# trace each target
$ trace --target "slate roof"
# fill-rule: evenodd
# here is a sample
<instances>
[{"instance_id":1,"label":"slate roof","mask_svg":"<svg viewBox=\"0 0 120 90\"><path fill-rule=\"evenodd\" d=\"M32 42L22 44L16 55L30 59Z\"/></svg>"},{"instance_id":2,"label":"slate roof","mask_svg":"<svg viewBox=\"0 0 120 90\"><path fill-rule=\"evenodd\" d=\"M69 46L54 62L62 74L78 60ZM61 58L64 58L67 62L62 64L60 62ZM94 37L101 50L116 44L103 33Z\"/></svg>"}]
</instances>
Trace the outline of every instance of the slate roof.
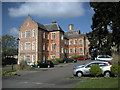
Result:
<instances>
[{"instance_id":1,"label":"slate roof","mask_svg":"<svg viewBox=\"0 0 120 90\"><path fill-rule=\"evenodd\" d=\"M84 34L75 34L71 35L65 35L64 37L68 39L73 38L86 37L86 35Z\"/></svg>"},{"instance_id":2,"label":"slate roof","mask_svg":"<svg viewBox=\"0 0 120 90\"><path fill-rule=\"evenodd\" d=\"M86 35L81 33L80 34L80 30L70 30L66 32L65 33L64 37L68 39L73 38L86 37Z\"/></svg>"},{"instance_id":3,"label":"slate roof","mask_svg":"<svg viewBox=\"0 0 120 90\"><path fill-rule=\"evenodd\" d=\"M44 25L37 22L36 23L38 24L38 28L39 28L46 31L60 31L64 32L60 26L56 23L57 24L50 24Z\"/></svg>"},{"instance_id":4,"label":"slate roof","mask_svg":"<svg viewBox=\"0 0 120 90\"><path fill-rule=\"evenodd\" d=\"M58 30L64 32L58 24L57 23L55 24L51 24L45 25L46 29L49 31L54 31Z\"/></svg>"},{"instance_id":5,"label":"slate roof","mask_svg":"<svg viewBox=\"0 0 120 90\"><path fill-rule=\"evenodd\" d=\"M53 31L60 31L64 32L60 26L56 23L52 24L54 23L50 24L44 25L37 22L36 23L38 24L38 28L43 29L41 30L50 31L48 32ZM85 34L81 34L79 31L81 30L74 31L74 30L70 31L65 32L64 37L64 38L68 39L73 38L77 38L87 36ZM74 32L78 32L78 34L73 34Z\"/></svg>"},{"instance_id":6,"label":"slate roof","mask_svg":"<svg viewBox=\"0 0 120 90\"><path fill-rule=\"evenodd\" d=\"M70 30L64 33L66 34L70 35L68 34L74 34L72 33L76 32L80 34L80 30Z\"/></svg>"},{"instance_id":7,"label":"slate roof","mask_svg":"<svg viewBox=\"0 0 120 90\"><path fill-rule=\"evenodd\" d=\"M37 22L38 26L38 28L45 30L47 30L45 26L44 25Z\"/></svg>"}]
</instances>

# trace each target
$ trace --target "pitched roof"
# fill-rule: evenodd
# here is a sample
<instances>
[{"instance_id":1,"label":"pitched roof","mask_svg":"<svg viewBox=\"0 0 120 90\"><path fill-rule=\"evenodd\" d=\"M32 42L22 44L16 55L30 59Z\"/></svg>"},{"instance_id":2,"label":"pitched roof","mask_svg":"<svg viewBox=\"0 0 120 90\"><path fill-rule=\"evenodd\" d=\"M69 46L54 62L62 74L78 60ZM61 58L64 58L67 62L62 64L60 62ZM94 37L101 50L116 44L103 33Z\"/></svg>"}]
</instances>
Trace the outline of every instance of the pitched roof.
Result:
<instances>
[{"instance_id":1,"label":"pitched roof","mask_svg":"<svg viewBox=\"0 0 120 90\"><path fill-rule=\"evenodd\" d=\"M66 33L65 38L69 39L72 38L73 38L86 37L86 35L84 34L77 34L67 35Z\"/></svg>"},{"instance_id":2,"label":"pitched roof","mask_svg":"<svg viewBox=\"0 0 120 90\"><path fill-rule=\"evenodd\" d=\"M44 25L37 22L38 26L38 28L45 30L47 30L45 26Z\"/></svg>"},{"instance_id":3,"label":"pitched roof","mask_svg":"<svg viewBox=\"0 0 120 90\"><path fill-rule=\"evenodd\" d=\"M64 32L58 24L57 23L55 24L49 24L45 25L46 29L49 31L54 31L58 30L59 31L63 31Z\"/></svg>"}]
</instances>

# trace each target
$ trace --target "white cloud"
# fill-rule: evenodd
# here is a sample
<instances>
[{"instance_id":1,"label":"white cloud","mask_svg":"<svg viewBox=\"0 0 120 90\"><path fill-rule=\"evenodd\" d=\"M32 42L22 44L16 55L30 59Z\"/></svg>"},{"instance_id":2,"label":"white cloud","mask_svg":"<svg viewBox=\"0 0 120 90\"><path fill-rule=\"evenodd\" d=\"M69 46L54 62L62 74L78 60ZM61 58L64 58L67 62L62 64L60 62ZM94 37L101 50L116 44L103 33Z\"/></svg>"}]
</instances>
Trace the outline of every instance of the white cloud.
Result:
<instances>
[{"instance_id":1,"label":"white cloud","mask_svg":"<svg viewBox=\"0 0 120 90\"><path fill-rule=\"evenodd\" d=\"M83 7L83 3L81 2L55 2L57 3L53 2L33 2L35 3L31 2L27 2L22 4L17 8L11 8L7 9L9 10L9 15L12 17L18 17L27 16L29 14L33 16L40 17L50 17L48 18L53 17L60 17L65 18L76 17L84 15L85 11Z\"/></svg>"},{"instance_id":2,"label":"white cloud","mask_svg":"<svg viewBox=\"0 0 120 90\"><path fill-rule=\"evenodd\" d=\"M19 32L17 28L13 27L9 30L9 34L14 36L18 36Z\"/></svg>"}]
</instances>

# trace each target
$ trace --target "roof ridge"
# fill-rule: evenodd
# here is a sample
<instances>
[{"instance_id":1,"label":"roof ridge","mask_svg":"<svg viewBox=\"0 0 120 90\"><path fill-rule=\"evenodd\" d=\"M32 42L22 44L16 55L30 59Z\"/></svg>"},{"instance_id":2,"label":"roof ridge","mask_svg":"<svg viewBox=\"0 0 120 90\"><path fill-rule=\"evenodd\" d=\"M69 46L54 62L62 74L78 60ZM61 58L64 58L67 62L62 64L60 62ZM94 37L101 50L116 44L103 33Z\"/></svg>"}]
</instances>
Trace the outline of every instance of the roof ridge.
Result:
<instances>
[{"instance_id":1,"label":"roof ridge","mask_svg":"<svg viewBox=\"0 0 120 90\"><path fill-rule=\"evenodd\" d=\"M54 25L52 24L43 24L46 25Z\"/></svg>"}]
</instances>

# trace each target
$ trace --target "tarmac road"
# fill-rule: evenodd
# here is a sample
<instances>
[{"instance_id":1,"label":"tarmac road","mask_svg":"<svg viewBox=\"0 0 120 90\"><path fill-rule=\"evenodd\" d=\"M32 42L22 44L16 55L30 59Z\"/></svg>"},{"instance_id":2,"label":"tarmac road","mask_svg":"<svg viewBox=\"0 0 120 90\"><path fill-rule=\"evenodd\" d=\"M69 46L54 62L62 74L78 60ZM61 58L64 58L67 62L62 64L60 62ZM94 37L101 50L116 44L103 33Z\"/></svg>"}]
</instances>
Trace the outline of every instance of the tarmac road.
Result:
<instances>
[{"instance_id":1,"label":"tarmac road","mask_svg":"<svg viewBox=\"0 0 120 90\"><path fill-rule=\"evenodd\" d=\"M79 82L83 81L85 79L71 79L68 77L72 77L72 72L73 66L81 64L88 62L90 62L90 60L86 60L84 61L79 61L76 63L72 63L62 64L58 65L53 68L49 68L39 69L35 68L37 69L33 71L22 71L16 72L20 75L14 76L7 76L2 78L2 88L71 88L76 84Z\"/></svg>"}]
</instances>

